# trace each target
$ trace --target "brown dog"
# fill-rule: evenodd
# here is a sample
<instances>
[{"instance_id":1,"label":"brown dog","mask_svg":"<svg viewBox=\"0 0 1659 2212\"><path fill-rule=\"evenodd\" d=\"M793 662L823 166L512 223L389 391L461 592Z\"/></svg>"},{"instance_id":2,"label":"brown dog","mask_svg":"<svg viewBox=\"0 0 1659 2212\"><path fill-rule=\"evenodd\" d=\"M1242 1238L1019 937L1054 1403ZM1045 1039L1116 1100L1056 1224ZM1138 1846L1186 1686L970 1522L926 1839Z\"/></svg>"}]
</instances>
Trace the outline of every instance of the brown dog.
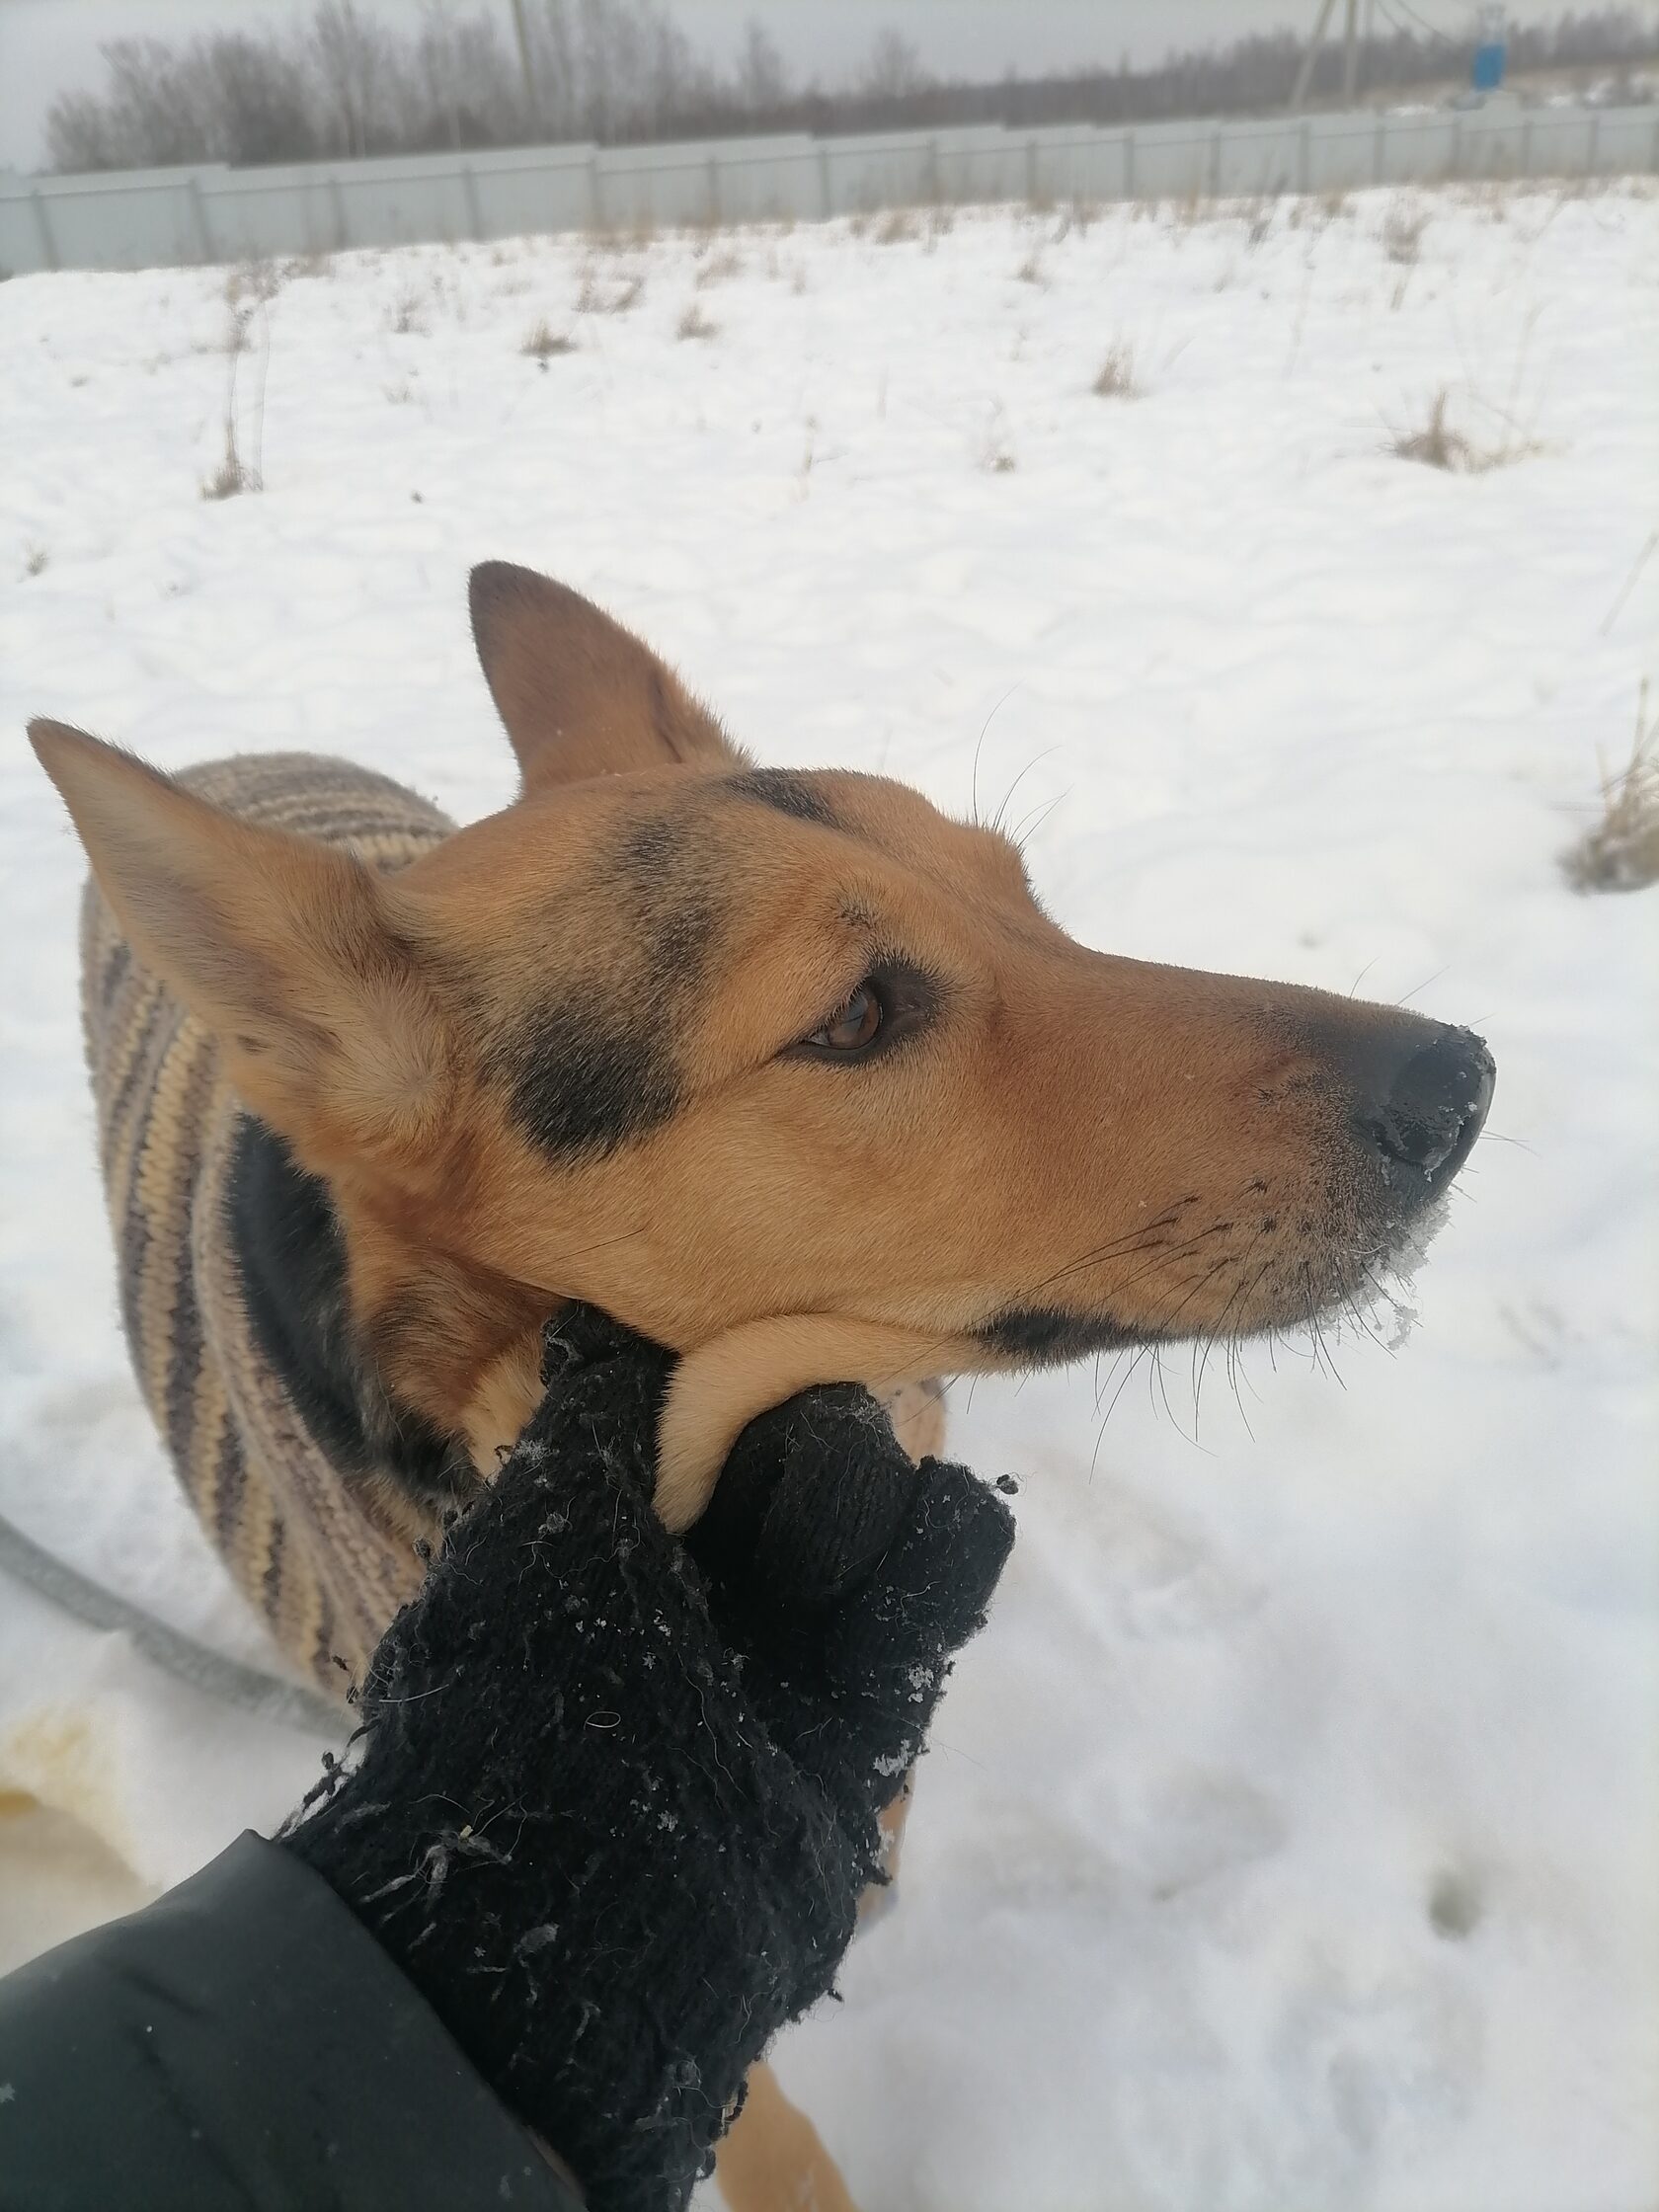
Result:
<instances>
[{"instance_id":1,"label":"brown dog","mask_svg":"<svg viewBox=\"0 0 1659 2212\"><path fill-rule=\"evenodd\" d=\"M333 1390L355 1400L380 1517L406 1542L494 1465L536 1402L538 1330L560 1300L585 1298L682 1353L660 1438L659 1507L675 1530L696 1519L733 1438L751 1414L814 1382L856 1379L885 1393L938 1373L1018 1369L1115 1349L1293 1328L1363 1299L1467 1155L1491 1098L1492 1061L1470 1033L1308 989L1124 961L1075 944L1045 915L1007 837L946 819L906 786L862 774L756 769L644 645L577 594L524 571L493 564L473 574L477 649L524 776L516 803L379 873L339 845L255 825L73 730L37 723L31 736L75 818L119 938L154 992L175 1001L256 1130L275 1134L338 1261L335 1303L316 1312ZM847 2202L810 2132L763 2084L723 2173L754 2205ZM303 1335L316 1252L254 1254L288 1284L287 1335ZM788 2196L757 2137L781 2138L788 2171L819 2194ZM402 1441L420 1439L422 1480L406 1477ZM323 1424L297 1381L292 1397L314 1435Z\"/></svg>"}]
</instances>

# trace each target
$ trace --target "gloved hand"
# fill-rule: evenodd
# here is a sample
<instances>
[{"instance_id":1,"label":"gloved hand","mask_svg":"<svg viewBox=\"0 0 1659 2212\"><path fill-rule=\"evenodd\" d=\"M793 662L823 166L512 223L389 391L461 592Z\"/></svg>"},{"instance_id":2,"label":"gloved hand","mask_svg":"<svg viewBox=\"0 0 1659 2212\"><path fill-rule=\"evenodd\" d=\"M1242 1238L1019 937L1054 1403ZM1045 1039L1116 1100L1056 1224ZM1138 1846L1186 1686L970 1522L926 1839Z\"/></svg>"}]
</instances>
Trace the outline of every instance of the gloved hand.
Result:
<instances>
[{"instance_id":1,"label":"gloved hand","mask_svg":"<svg viewBox=\"0 0 1659 2212\"><path fill-rule=\"evenodd\" d=\"M451 1529L426 1586L386 1632L360 1696L361 1756L331 1776L279 1841L324 1876L425 1995L486 2081L573 2169L594 2212L671 2212L684 2203L758 2056L779 2027L826 1993L851 1936L860 1892L881 1874L877 1818L920 1749L953 1654L980 1625L1013 1539L1007 1508L967 1470L931 1460L912 1467L871 1397L851 1387L809 1391L745 1431L689 1549L666 1535L649 1504L668 1356L594 1313L571 1308L549 1327L544 1346L545 1398L486 1497Z\"/></svg>"}]
</instances>

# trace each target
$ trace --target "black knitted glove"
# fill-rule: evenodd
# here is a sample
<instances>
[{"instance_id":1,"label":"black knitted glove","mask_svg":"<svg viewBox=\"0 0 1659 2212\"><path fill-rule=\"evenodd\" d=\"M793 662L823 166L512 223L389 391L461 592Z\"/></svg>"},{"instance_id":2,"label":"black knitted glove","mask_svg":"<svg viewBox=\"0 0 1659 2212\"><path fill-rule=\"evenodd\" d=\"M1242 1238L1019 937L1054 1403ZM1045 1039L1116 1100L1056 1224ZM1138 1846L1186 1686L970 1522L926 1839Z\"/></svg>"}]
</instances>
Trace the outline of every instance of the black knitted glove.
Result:
<instances>
[{"instance_id":1,"label":"black knitted glove","mask_svg":"<svg viewBox=\"0 0 1659 2212\"><path fill-rule=\"evenodd\" d=\"M708 1575L662 1529L649 1504L668 1357L594 1313L568 1310L545 1338L546 1397L485 1498L452 1527L426 1586L386 1632L360 1696L360 1758L330 1776L279 1840L326 1878L433 2005L485 2079L573 2168L594 2212L678 2212L738 2098L748 2070L779 2027L827 1992L852 1934L859 1892L880 1873L877 1816L918 1751L953 1653L981 1623L1013 1535L1002 1503L964 1469L907 1460L863 1391L811 1391L744 1433L697 1541Z\"/></svg>"}]
</instances>

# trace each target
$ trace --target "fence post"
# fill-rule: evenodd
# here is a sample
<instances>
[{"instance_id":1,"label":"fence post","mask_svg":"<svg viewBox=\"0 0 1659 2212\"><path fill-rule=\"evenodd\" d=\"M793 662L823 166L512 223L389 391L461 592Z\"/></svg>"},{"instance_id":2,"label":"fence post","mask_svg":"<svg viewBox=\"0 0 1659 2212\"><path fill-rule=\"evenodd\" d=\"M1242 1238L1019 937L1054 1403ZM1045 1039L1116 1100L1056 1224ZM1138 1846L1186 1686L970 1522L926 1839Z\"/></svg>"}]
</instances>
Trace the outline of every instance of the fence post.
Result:
<instances>
[{"instance_id":1,"label":"fence post","mask_svg":"<svg viewBox=\"0 0 1659 2212\"><path fill-rule=\"evenodd\" d=\"M1597 108L1591 111L1589 125L1589 134L1586 152L1586 175L1593 175L1597 172L1601 118L1601 110Z\"/></svg>"},{"instance_id":2,"label":"fence post","mask_svg":"<svg viewBox=\"0 0 1659 2212\"><path fill-rule=\"evenodd\" d=\"M476 180L472 164L468 162L462 165L461 174L464 195L470 227L475 240L482 241L484 235L480 204L477 193Z\"/></svg>"},{"instance_id":3,"label":"fence post","mask_svg":"<svg viewBox=\"0 0 1659 2212\"><path fill-rule=\"evenodd\" d=\"M1136 159L1136 134L1133 126L1125 129L1123 140L1123 196L1126 200L1133 200L1137 191Z\"/></svg>"},{"instance_id":4,"label":"fence post","mask_svg":"<svg viewBox=\"0 0 1659 2212\"><path fill-rule=\"evenodd\" d=\"M31 192L46 269L54 272L60 267L54 238L45 207L45 198L37 186Z\"/></svg>"},{"instance_id":5,"label":"fence post","mask_svg":"<svg viewBox=\"0 0 1659 2212\"><path fill-rule=\"evenodd\" d=\"M827 220L833 216L833 202L830 149L827 143L821 141L818 154L822 210L823 218Z\"/></svg>"},{"instance_id":6,"label":"fence post","mask_svg":"<svg viewBox=\"0 0 1659 2212\"><path fill-rule=\"evenodd\" d=\"M1298 189L1304 196L1311 192L1311 125L1305 118L1299 126L1298 139Z\"/></svg>"},{"instance_id":7,"label":"fence post","mask_svg":"<svg viewBox=\"0 0 1659 2212\"><path fill-rule=\"evenodd\" d=\"M1037 198L1038 163L1038 141L1033 134L1027 140L1025 149L1026 197L1028 204L1035 204Z\"/></svg>"},{"instance_id":8,"label":"fence post","mask_svg":"<svg viewBox=\"0 0 1659 2212\"><path fill-rule=\"evenodd\" d=\"M719 176L719 160L717 154L711 153L707 161L709 221L710 227L718 227L721 220L721 199Z\"/></svg>"},{"instance_id":9,"label":"fence post","mask_svg":"<svg viewBox=\"0 0 1659 2212\"><path fill-rule=\"evenodd\" d=\"M1449 175L1454 178L1459 178L1462 175L1463 117L1460 110L1453 116L1452 146Z\"/></svg>"},{"instance_id":10,"label":"fence post","mask_svg":"<svg viewBox=\"0 0 1659 2212\"><path fill-rule=\"evenodd\" d=\"M1532 171L1532 153L1534 130L1534 118L1529 111L1525 116L1522 122L1520 171L1522 178L1530 178Z\"/></svg>"},{"instance_id":11,"label":"fence post","mask_svg":"<svg viewBox=\"0 0 1659 2212\"><path fill-rule=\"evenodd\" d=\"M928 141L926 170L927 178L927 193L930 203L937 208L941 201L940 173L940 149L938 135L934 134Z\"/></svg>"},{"instance_id":12,"label":"fence post","mask_svg":"<svg viewBox=\"0 0 1659 2212\"><path fill-rule=\"evenodd\" d=\"M1374 126L1373 165L1373 181L1376 186L1385 182L1386 166L1386 127L1383 116L1380 113L1376 118Z\"/></svg>"},{"instance_id":13,"label":"fence post","mask_svg":"<svg viewBox=\"0 0 1659 2212\"><path fill-rule=\"evenodd\" d=\"M213 243L207 217L204 198L198 178L193 174L187 180L187 193L191 203L197 231L200 258L203 264L210 264L214 259Z\"/></svg>"},{"instance_id":14,"label":"fence post","mask_svg":"<svg viewBox=\"0 0 1659 2212\"><path fill-rule=\"evenodd\" d=\"M590 229L596 234L602 229L603 213L600 174L596 148L589 160L590 207Z\"/></svg>"},{"instance_id":15,"label":"fence post","mask_svg":"<svg viewBox=\"0 0 1659 2212\"><path fill-rule=\"evenodd\" d=\"M350 237L344 191L338 174L331 168L328 175L328 183L336 230L336 251L344 251L349 247Z\"/></svg>"},{"instance_id":16,"label":"fence post","mask_svg":"<svg viewBox=\"0 0 1659 2212\"><path fill-rule=\"evenodd\" d=\"M1214 127L1210 146L1209 175L1210 196L1215 199L1221 197L1223 162L1223 126L1219 120Z\"/></svg>"}]
</instances>

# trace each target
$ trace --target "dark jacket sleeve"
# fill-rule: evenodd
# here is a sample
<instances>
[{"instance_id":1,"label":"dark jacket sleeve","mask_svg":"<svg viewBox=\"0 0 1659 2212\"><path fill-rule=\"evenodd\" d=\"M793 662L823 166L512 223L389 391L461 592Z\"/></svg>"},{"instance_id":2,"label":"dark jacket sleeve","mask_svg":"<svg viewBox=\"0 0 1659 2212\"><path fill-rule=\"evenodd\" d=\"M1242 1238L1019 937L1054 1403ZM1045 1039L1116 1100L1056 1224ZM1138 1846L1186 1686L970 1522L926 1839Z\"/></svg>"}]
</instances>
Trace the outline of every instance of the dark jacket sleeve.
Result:
<instances>
[{"instance_id":1,"label":"dark jacket sleeve","mask_svg":"<svg viewBox=\"0 0 1659 2212\"><path fill-rule=\"evenodd\" d=\"M331 2212L579 2211L579 2202L473 2068L431 2009L324 1881L282 1849L249 1833L198 1873L144 1910L59 1946L0 1981L0 2209L12 2212Z\"/></svg>"}]
</instances>

